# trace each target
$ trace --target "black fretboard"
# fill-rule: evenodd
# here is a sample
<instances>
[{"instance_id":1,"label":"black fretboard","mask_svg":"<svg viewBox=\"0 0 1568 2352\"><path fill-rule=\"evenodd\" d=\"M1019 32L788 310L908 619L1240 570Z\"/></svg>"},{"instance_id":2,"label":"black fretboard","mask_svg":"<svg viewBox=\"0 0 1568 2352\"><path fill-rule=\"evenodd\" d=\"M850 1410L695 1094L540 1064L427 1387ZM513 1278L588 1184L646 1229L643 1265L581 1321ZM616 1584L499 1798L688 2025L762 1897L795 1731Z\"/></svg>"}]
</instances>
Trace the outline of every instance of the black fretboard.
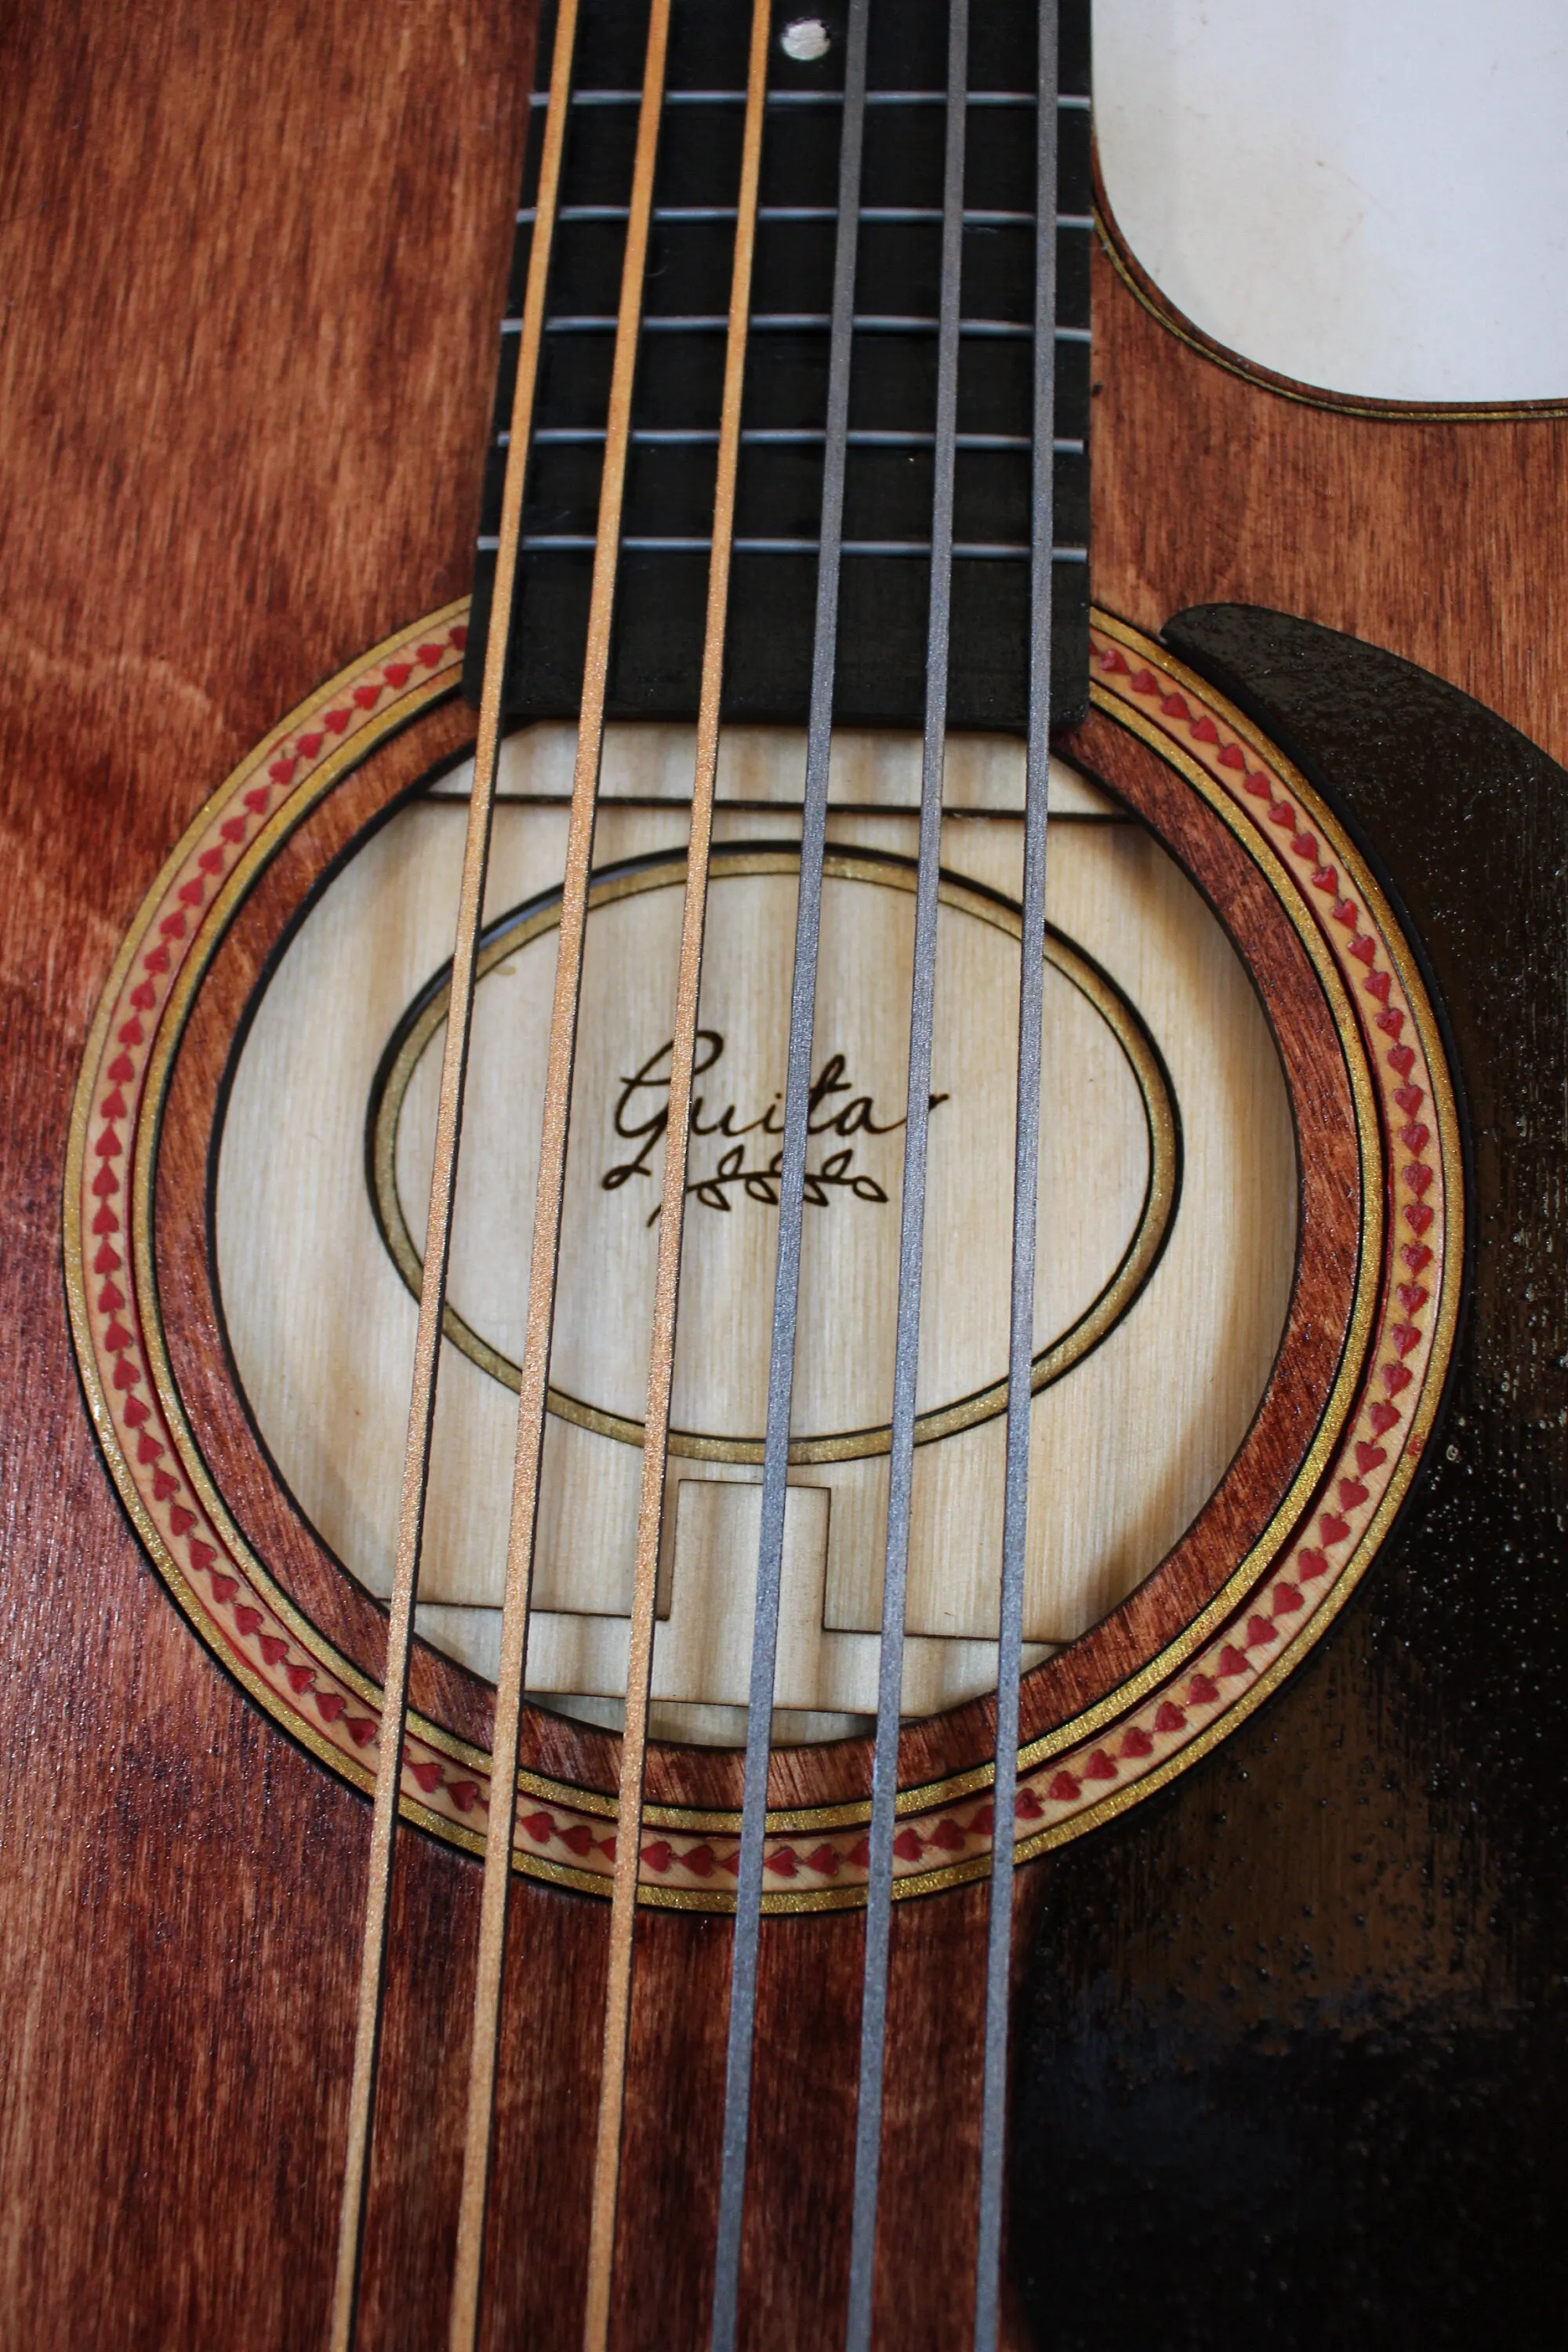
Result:
<instances>
[{"instance_id":1,"label":"black fretboard","mask_svg":"<svg viewBox=\"0 0 1568 2352\"><path fill-rule=\"evenodd\" d=\"M835 711L841 723L919 726L924 707L948 10L944 0L872 0ZM608 708L611 716L691 718L697 707L744 99L748 12L730 0L675 0L626 501ZM790 1L774 8L724 686L726 718L803 723L809 700L838 170L844 8ZM970 53L949 719L955 727L1021 730L1026 709L1034 301L1037 10L1031 0L991 0L974 12ZM526 503L507 704L515 717L572 716L579 704L608 392L648 0L583 0ZM1061 0L1052 705L1061 723L1080 716L1087 701L1090 203L1088 0ZM481 517L468 687L478 700L555 10L546 2ZM780 36L801 17L821 21L831 44L819 62L793 62Z\"/></svg>"}]
</instances>

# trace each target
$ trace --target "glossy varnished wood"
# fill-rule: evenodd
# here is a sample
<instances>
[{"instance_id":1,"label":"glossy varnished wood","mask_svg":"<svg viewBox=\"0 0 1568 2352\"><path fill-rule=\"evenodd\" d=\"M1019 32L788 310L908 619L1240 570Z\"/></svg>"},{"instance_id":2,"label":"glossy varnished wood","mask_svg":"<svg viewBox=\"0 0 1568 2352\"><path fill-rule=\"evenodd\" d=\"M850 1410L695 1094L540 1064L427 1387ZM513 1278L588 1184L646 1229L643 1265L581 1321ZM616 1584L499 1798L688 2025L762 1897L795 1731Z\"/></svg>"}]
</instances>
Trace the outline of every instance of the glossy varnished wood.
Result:
<instances>
[{"instance_id":1,"label":"glossy varnished wood","mask_svg":"<svg viewBox=\"0 0 1568 2352\"><path fill-rule=\"evenodd\" d=\"M1140 303L1102 249L1096 249L1094 287L1093 593L1099 604L1153 631L1185 605L1236 601L1295 614L1379 644L1460 687L1563 762L1568 757L1568 613L1543 590L1568 519L1568 419L1527 415L1489 423L1358 416L1267 392L1191 349Z\"/></svg>"},{"instance_id":2,"label":"glossy varnished wood","mask_svg":"<svg viewBox=\"0 0 1568 2352\"><path fill-rule=\"evenodd\" d=\"M168 845L213 782L283 709L364 644L464 586L532 47L526 9L448 16L315 6L300 11L18 8L6 16L0 160L0 272L6 288L0 503L5 637L0 724L7 878L0 925L5 1055L4 1313L20 1370L6 1386L0 1990L7 2022L0 2107L0 2336L43 2345L314 2342L324 2320L366 1811L271 1731L192 1644L149 1572L102 1475L69 1360L59 1278L59 1187L72 1073L114 943ZM458 1873L410 1843L411 1877L438 1861L444 1937Z\"/></svg>"},{"instance_id":3,"label":"glossy varnished wood","mask_svg":"<svg viewBox=\"0 0 1568 2352\"><path fill-rule=\"evenodd\" d=\"M7 289L0 416L0 776L8 880L0 915L6 1151L0 1296L12 1349L4 1395L0 1903L0 2338L37 2346L313 2343L325 2322L367 1812L263 1721L195 1643L143 1562L100 1468L71 1366L59 1281L59 1183L70 1091L95 994L150 875L211 783L314 682L390 627L464 588L531 49L527 9L367 16L322 1L231 18L206 7L49 10L35 3L7 18L0 174L0 277ZM1394 648L1476 693L1562 759L1566 618L1542 586L1560 559L1566 428L1354 423L1263 395L1182 348L1104 271L1097 289L1096 594L1146 626L1180 606L1226 596L1294 609ZM1468 1828L1412 1802L1356 1847L1279 1838L1279 1810L1316 1823L1325 1799L1349 1814L1395 1748L1381 1713L1388 1672L1352 1643L1316 1665L1142 1837L1137 1822L1075 1857L1051 1926L1050 2011L1092 2032L1107 2000L1163 1996L1173 1967L1238 1933L1269 1951L1304 1905L1333 1913L1314 1979L1337 1999L1381 1970L1405 2016L1511 2013L1524 1981L1489 1908L1498 1882ZM369 2341L433 2345L449 2252L473 1912L469 1866L410 1836L397 1883L383 2145L372 2185ZM581 2279L602 1907L524 1888L513 1948L501 2124L517 2151L494 2210L498 2317L562 2311ZM889 2342L950 2344L967 2255L970 2141L945 2089L973 2063L973 1986L949 1963L892 2107L884 2305ZM701 2000L641 2005L633 2030L647 2091L628 2137L628 2179L652 2214L688 2219L710 2197L721 1927L658 1920L644 1942L654 1989L668 1950ZM763 1970L794 2037L765 2051L758 2147L847 2147L856 1930L818 1967L829 1924L767 1927ZM808 2344L841 2279L843 2210L823 2211L781 2155L780 2236L750 2251L754 2282L804 2281L786 2329L756 2341ZM650 2229L628 2263L628 2343L684 2344L705 2290L698 2237ZM961 1933L970 1896L901 1919L896 1957ZM1276 2032L1284 2009L1253 1990L1245 2011ZM1367 1933L1373 1886L1396 1892Z\"/></svg>"}]
</instances>

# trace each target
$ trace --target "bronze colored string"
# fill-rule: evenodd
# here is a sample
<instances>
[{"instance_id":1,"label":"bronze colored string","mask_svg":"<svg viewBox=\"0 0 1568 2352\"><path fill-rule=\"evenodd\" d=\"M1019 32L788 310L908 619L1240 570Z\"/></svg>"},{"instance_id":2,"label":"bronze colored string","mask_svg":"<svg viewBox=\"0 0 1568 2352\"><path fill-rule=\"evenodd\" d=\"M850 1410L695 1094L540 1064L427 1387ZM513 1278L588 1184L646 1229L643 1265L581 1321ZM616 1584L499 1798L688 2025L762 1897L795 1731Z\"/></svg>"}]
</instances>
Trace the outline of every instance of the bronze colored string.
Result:
<instances>
[{"instance_id":1,"label":"bronze colored string","mask_svg":"<svg viewBox=\"0 0 1568 2352\"><path fill-rule=\"evenodd\" d=\"M669 1083L653 1323L629 1643L612 1902L609 1970L593 2192L584 2352L605 2352L610 2315L658 1579L667 1465L693 1080L719 738L741 421L766 85L771 0L754 0L718 457L693 789Z\"/></svg>"},{"instance_id":2,"label":"bronze colored string","mask_svg":"<svg viewBox=\"0 0 1568 2352\"><path fill-rule=\"evenodd\" d=\"M501 729L509 624L515 590L524 485L559 192L577 20L577 0L560 0L499 532L491 628L487 647L456 930L448 1016L442 1067L386 1653L336 2267L331 2321L330 2352L351 2352L355 2328L374 2118L410 1652L425 1517L459 1141L472 1023L477 940L482 916Z\"/></svg>"},{"instance_id":3,"label":"bronze colored string","mask_svg":"<svg viewBox=\"0 0 1568 2352\"><path fill-rule=\"evenodd\" d=\"M450 2320L451 2352L471 2352L477 2345L529 1612L586 912L632 404L672 0L652 0L616 326L549 1039L498 1677L462 2179Z\"/></svg>"}]
</instances>

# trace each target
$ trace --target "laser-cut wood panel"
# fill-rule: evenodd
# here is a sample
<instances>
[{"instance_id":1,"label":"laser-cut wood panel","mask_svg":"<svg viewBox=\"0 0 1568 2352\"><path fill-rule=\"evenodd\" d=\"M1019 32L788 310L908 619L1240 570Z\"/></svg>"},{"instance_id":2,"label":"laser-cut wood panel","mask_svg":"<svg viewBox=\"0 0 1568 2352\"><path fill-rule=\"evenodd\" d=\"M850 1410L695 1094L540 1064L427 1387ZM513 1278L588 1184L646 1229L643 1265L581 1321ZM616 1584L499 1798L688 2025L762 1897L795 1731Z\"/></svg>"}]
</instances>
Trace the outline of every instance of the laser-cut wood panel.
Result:
<instances>
[{"instance_id":1,"label":"laser-cut wood panel","mask_svg":"<svg viewBox=\"0 0 1568 2352\"><path fill-rule=\"evenodd\" d=\"M1199 896L1117 803L1063 771L1052 829L1050 914L1063 939L1049 982L1037 1348L1053 1381L1037 1399L1028 1631L1034 1643L1069 1640L1145 1577L1194 1517L1245 1435L1278 1347L1296 1246L1294 1142L1277 1056L1247 976ZM327 1542L374 1591L387 1588L444 999L418 1024L377 1112L373 1082L422 985L441 968L462 815L461 772L380 830L313 908L262 997L237 1063L218 1167L215 1223L228 1335L253 1412L286 1481ZM841 1731L874 1709L907 1028L913 817L872 813L898 740L846 746L832 826L817 1064L844 1066L819 1102L813 1164L845 1165L809 1225L796 1385L797 1478L831 1498L798 1606L818 1631L780 1670L781 1729ZM647 1219L662 1160L657 1071L676 950L684 814L622 803L601 814L596 848L606 898L590 929L568 1195L530 1686L612 1699L622 1692L655 1238ZM1000 1515L1013 1076L1016 1030L1017 752L983 739L955 745L942 916L921 1411L905 1707L915 1717L990 1686ZM551 782L556 740L518 743L491 860L490 914L540 904L494 943L479 999L450 1290L468 1352L447 1346L421 1589L429 1636L488 1675L498 1639L537 1114L554 957L548 889L560 870L564 814L525 797ZM776 1141L753 1132L779 1092L794 919L795 870L774 849L798 829L792 738L731 734L732 803L722 810L701 1013L709 1039L688 1208L674 1478L756 1479L775 1219L724 1167L766 1169ZM749 1658L748 1562L694 1549L669 1517L665 1579L701 1579L711 1603L677 1602L656 1648L655 1696L730 1708L705 1733L736 1738ZM401 1280L364 1181L367 1117L403 1257ZM723 1656L702 1630L725 1587L736 1603ZM679 754L647 730L662 779ZM697 1718L666 1711L668 1736L693 1737ZM710 1667L695 1681L685 1646L698 1641ZM916 784L910 746L897 798Z\"/></svg>"}]
</instances>

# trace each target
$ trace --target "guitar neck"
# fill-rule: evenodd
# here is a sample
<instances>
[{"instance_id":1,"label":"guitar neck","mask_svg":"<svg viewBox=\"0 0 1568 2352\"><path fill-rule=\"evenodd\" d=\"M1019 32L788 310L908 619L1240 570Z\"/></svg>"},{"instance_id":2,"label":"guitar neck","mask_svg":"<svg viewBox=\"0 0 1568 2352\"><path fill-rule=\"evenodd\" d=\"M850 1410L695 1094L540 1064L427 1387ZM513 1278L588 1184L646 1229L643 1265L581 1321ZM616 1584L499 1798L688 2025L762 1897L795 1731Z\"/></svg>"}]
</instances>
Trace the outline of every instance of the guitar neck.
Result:
<instances>
[{"instance_id":1,"label":"guitar neck","mask_svg":"<svg viewBox=\"0 0 1568 2352\"><path fill-rule=\"evenodd\" d=\"M1090 162L1088 0L1063 0L1058 105L1055 415L1036 420L1037 26L1032 6L977 11L970 42L949 713L954 726L1022 730L1027 708L1032 451L1039 430L1054 438L1053 709L1064 723L1082 715L1088 694ZM855 324L835 709L840 723L917 726L925 705L948 26L939 0L872 15L854 289ZM677 9L672 21L628 466L609 710L613 717L691 719L700 664L746 76L747 12L701 4ZM809 703L838 205L844 41L771 43L723 700L726 719L803 722ZM508 698L519 719L574 715L580 698L596 516L647 13L646 0L595 0L582 15L549 286ZM555 9L542 12L538 67L481 511L468 688L477 701L544 132Z\"/></svg>"}]
</instances>

